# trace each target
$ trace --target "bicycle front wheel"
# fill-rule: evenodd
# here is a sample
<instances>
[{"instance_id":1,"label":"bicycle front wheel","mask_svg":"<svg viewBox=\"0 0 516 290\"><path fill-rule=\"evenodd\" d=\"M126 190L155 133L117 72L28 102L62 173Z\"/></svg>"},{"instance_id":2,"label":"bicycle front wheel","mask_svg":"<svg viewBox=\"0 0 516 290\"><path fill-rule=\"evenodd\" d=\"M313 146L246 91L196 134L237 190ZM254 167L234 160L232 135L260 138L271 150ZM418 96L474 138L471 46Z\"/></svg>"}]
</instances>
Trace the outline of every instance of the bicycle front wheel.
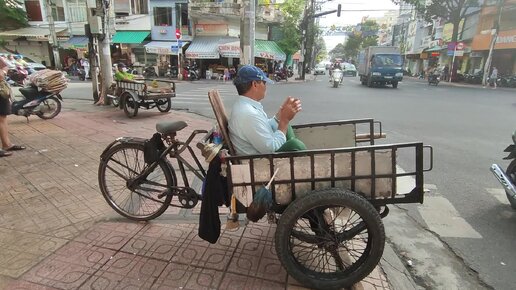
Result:
<instances>
[{"instance_id":1,"label":"bicycle front wheel","mask_svg":"<svg viewBox=\"0 0 516 290\"><path fill-rule=\"evenodd\" d=\"M171 166L167 160L160 160L154 170L144 178L135 184L132 181L143 172L147 165L144 160L144 148L143 144L132 144L124 143L113 146L107 153L105 158L100 162L98 175L100 188L103 195L110 206L121 215L133 220L142 221L154 219L162 214L168 207L172 198L172 194L166 194L160 197L158 196L176 184L176 179L175 174Z\"/></svg>"}]
</instances>

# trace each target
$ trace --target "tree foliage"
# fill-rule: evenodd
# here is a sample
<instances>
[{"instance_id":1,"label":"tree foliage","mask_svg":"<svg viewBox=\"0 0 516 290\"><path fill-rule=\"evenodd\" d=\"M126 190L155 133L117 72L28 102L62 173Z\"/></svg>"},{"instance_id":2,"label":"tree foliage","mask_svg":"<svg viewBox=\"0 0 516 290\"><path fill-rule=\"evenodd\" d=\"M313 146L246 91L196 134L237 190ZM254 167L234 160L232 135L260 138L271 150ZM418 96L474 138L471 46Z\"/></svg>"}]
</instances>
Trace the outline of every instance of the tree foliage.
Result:
<instances>
[{"instance_id":1,"label":"tree foliage","mask_svg":"<svg viewBox=\"0 0 516 290\"><path fill-rule=\"evenodd\" d=\"M15 29L28 26L28 22L27 18L26 13L22 8L24 4L18 2L15 0L0 0L0 19L3 19L0 23L0 31Z\"/></svg>"},{"instance_id":2,"label":"tree foliage","mask_svg":"<svg viewBox=\"0 0 516 290\"><path fill-rule=\"evenodd\" d=\"M370 46L374 46L378 44L378 38L377 33L379 26L375 21L369 20L358 25L360 28L355 29L355 32L349 34L345 43L346 44L338 44L335 48L330 51L330 55L334 58L355 59L361 49Z\"/></svg>"},{"instance_id":3,"label":"tree foliage","mask_svg":"<svg viewBox=\"0 0 516 290\"><path fill-rule=\"evenodd\" d=\"M430 22L437 17L442 18L445 22L453 23L452 42L458 41L459 28L459 24L465 17L469 7L476 7L479 5L478 0L434 0L430 1L412 0L392 0L393 3L398 4L402 2L414 5L418 12L425 16L424 17L426 21Z\"/></svg>"},{"instance_id":4,"label":"tree foliage","mask_svg":"<svg viewBox=\"0 0 516 290\"><path fill-rule=\"evenodd\" d=\"M291 55L298 51L300 49L301 39L301 33L299 28L299 24L304 7L304 0L287 0L280 6L280 10L284 17L284 21L282 26L282 30L283 38L276 42L279 46L286 54Z\"/></svg>"}]
</instances>

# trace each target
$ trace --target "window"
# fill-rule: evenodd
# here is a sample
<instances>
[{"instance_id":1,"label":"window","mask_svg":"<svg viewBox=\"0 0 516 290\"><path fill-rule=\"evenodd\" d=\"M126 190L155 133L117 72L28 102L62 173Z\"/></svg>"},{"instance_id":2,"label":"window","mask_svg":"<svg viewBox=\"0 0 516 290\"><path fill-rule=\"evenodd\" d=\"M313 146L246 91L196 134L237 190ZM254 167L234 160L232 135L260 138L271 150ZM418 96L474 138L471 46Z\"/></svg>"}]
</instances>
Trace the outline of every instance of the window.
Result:
<instances>
[{"instance_id":1,"label":"window","mask_svg":"<svg viewBox=\"0 0 516 290\"><path fill-rule=\"evenodd\" d=\"M177 28L181 28L183 26L187 26L188 24L188 4L186 3L176 3L176 26Z\"/></svg>"},{"instance_id":2,"label":"window","mask_svg":"<svg viewBox=\"0 0 516 290\"><path fill-rule=\"evenodd\" d=\"M131 0L132 6L132 14L148 14L148 1L146 0Z\"/></svg>"},{"instance_id":3,"label":"window","mask_svg":"<svg viewBox=\"0 0 516 290\"><path fill-rule=\"evenodd\" d=\"M83 0L67 0L68 18L67 20L72 23L77 22L87 22L87 13L86 2Z\"/></svg>"},{"instance_id":4,"label":"window","mask_svg":"<svg viewBox=\"0 0 516 290\"><path fill-rule=\"evenodd\" d=\"M374 58L374 62L373 62L375 66L402 66L403 62L401 55L383 55L379 54L381 55L376 55Z\"/></svg>"},{"instance_id":5,"label":"window","mask_svg":"<svg viewBox=\"0 0 516 290\"><path fill-rule=\"evenodd\" d=\"M154 7L153 11L154 17L154 25L157 26L172 26L172 8L170 7Z\"/></svg>"},{"instance_id":6,"label":"window","mask_svg":"<svg viewBox=\"0 0 516 290\"><path fill-rule=\"evenodd\" d=\"M65 17L63 1L61 0L53 0L55 1L51 1L51 6L52 16L54 21L65 21Z\"/></svg>"},{"instance_id":7,"label":"window","mask_svg":"<svg viewBox=\"0 0 516 290\"><path fill-rule=\"evenodd\" d=\"M25 9L26 7L28 21L43 21L40 3L38 0L25 0Z\"/></svg>"}]
</instances>

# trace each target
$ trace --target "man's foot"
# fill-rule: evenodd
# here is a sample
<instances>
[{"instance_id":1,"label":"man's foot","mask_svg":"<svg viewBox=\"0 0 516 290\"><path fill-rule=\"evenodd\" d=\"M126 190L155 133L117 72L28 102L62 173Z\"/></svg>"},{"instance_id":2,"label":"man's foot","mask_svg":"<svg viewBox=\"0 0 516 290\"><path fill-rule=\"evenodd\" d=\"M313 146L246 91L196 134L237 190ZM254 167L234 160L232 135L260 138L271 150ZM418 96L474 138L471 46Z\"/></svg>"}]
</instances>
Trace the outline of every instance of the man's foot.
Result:
<instances>
[{"instance_id":1,"label":"man's foot","mask_svg":"<svg viewBox=\"0 0 516 290\"><path fill-rule=\"evenodd\" d=\"M7 148L6 148L2 150L9 151L16 151L25 150L26 148L25 146L19 145L14 145L13 143L13 145Z\"/></svg>"},{"instance_id":2,"label":"man's foot","mask_svg":"<svg viewBox=\"0 0 516 290\"><path fill-rule=\"evenodd\" d=\"M12 155L12 152L9 152L2 149L0 149L0 158L3 157L7 157Z\"/></svg>"}]
</instances>

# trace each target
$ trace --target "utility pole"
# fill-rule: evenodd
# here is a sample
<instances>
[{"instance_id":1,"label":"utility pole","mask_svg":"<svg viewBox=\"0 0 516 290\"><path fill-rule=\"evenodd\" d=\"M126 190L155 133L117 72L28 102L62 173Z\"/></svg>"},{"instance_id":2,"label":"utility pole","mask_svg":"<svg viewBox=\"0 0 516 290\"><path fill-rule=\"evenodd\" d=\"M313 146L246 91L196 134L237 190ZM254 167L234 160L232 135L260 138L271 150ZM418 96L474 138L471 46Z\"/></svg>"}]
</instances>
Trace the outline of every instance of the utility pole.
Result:
<instances>
[{"instance_id":1,"label":"utility pole","mask_svg":"<svg viewBox=\"0 0 516 290\"><path fill-rule=\"evenodd\" d=\"M256 4L256 0L244 0L244 6L241 24L241 50L242 52L240 61L241 65L248 65L246 64L254 65L255 47L255 26Z\"/></svg>"},{"instance_id":2,"label":"utility pole","mask_svg":"<svg viewBox=\"0 0 516 290\"><path fill-rule=\"evenodd\" d=\"M486 87L489 74L491 68L492 56L494 48L498 35L499 31L499 27L501 19L501 14L502 8L504 4L504 0L498 0L498 4L497 18L495 23L494 28L492 31L492 36L488 57L485 64L484 65L484 70L482 83L484 87Z\"/></svg>"},{"instance_id":3,"label":"utility pole","mask_svg":"<svg viewBox=\"0 0 516 290\"><path fill-rule=\"evenodd\" d=\"M299 67L301 68L300 77L301 81L305 79L305 73L308 62L308 64L312 63L315 58L312 54L313 54L315 37L315 18L329 14L336 13L338 17L340 17L341 11L341 4L338 4L338 9L317 13L315 13L315 0L310 0L310 6L308 6L308 1L305 3L304 16L302 21L300 25L302 41L301 46L301 59Z\"/></svg>"},{"instance_id":4,"label":"utility pole","mask_svg":"<svg viewBox=\"0 0 516 290\"><path fill-rule=\"evenodd\" d=\"M102 10L102 27L101 40L99 44L100 58L100 76L101 76L99 100L96 104L102 105L106 104L106 96L109 88L113 82L111 54L110 51L111 39L112 19L114 11L114 7L110 0L101 0L97 2L97 10Z\"/></svg>"},{"instance_id":5,"label":"utility pole","mask_svg":"<svg viewBox=\"0 0 516 290\"><path fill-rule=\"evenodd\" d=\"M93 99L95 103L98 102L100 89L99 88L99 65L100 63L98 51L98 27L92 27L92 25L97 17L98 16L94 16L94 12L97 8L97 4L95 0L91 0L86 2L87 8L87 16L88 24L85 25L85 33L89 40L88 51L88 56L90 64L91 70L90 74L92 81L92 85Z\"/></svg>"},{"instance_id":6,"label":"utility pole","mask_svg":"<svg viewBox=\"0 0 516 290\"><path fill-rule=\"evenodd\" d=\"M54 4L50 1L52 0L46 0L45 3L46 5L47 19L49 26L50 36L49 43L51 43L52 50L54 62L54 66L57 70L61 70L62 69L62 65L60 59L58 48L58 44L57 39L55 26L53 17L52 12L52 7Z\"/></svg>"}]
</instances>

